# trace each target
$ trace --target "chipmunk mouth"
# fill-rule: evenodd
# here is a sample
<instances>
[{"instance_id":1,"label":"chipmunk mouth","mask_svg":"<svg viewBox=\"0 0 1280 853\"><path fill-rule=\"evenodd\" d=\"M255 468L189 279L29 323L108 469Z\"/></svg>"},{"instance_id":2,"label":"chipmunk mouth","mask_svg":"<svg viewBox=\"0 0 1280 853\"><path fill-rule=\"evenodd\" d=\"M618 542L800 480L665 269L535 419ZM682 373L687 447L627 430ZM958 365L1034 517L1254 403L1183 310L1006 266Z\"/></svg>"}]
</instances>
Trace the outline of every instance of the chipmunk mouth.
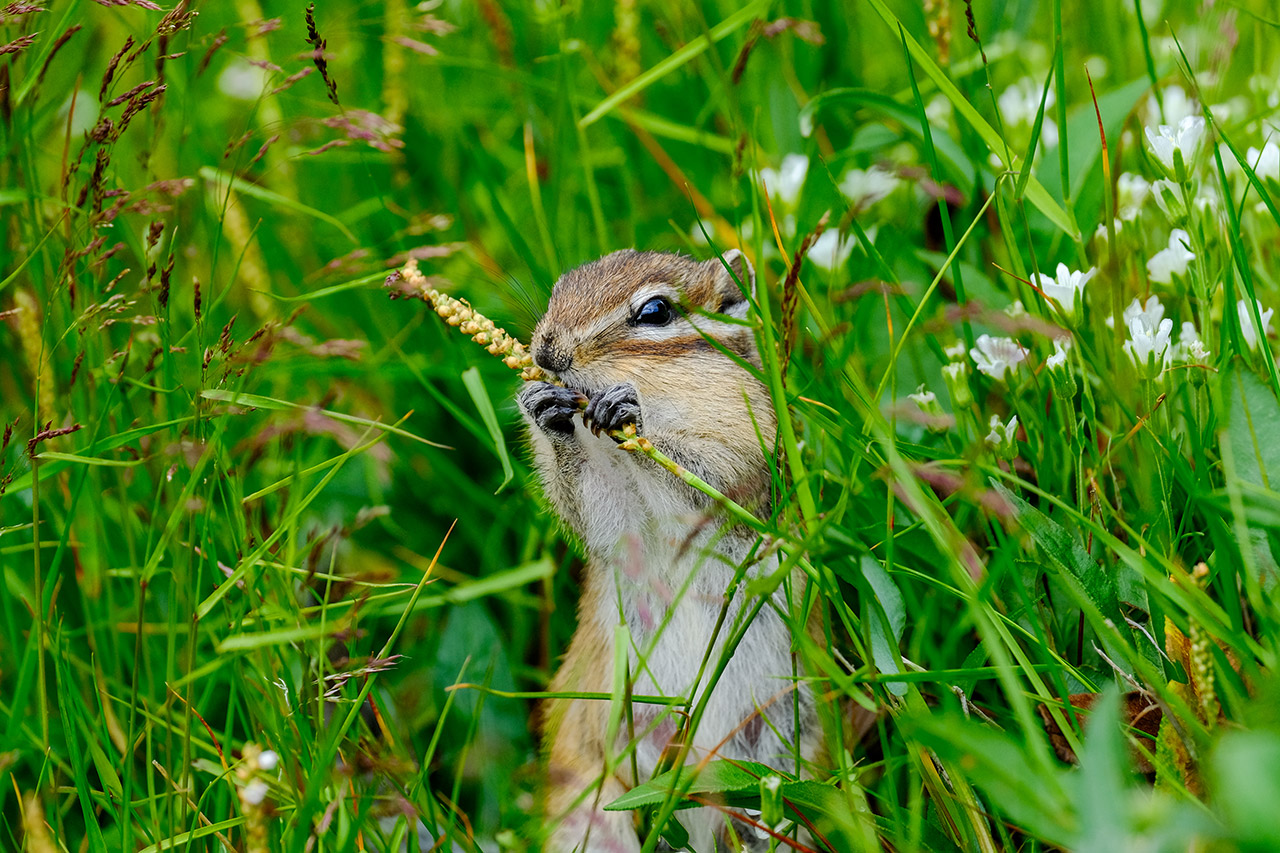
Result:
<instances>
[{"instance_id":1,"label":"chipmunk mouth","mask_svg":"<svg viewBox=\"0 0 1280 853\"><path fill-rule=\"evenodd\" d=\"M582 371L571 368L564 371L557 372L551 371L545 371L557 383L586 397L590 397L609 387L609 383L597 381L586 375Z\"/></svg>"}]
</instances>

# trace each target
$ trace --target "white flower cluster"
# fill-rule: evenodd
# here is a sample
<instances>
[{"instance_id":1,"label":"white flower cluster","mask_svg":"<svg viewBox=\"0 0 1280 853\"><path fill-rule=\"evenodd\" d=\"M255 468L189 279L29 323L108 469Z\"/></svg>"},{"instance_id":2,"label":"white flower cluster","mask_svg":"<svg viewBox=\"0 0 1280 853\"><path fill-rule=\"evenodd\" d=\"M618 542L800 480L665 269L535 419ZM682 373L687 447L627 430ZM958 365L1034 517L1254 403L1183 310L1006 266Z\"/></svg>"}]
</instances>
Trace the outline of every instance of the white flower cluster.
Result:
<instances>
[{"instance_id":1,"label":"white flower cluster","mask_svg":"<svg viewBox=\"0 0 1280 853\"><path fill-rule=\"evenodd\" d=\"M1164 309L1157 296L1152 295L1144 305L1136 298L1124 312L1124 322L1130 336L1123 349L1147 378L1156 378L1170 360L1169 344L1172 331L1172 320L1164 317Z\"/></svg>"}]
</instances>

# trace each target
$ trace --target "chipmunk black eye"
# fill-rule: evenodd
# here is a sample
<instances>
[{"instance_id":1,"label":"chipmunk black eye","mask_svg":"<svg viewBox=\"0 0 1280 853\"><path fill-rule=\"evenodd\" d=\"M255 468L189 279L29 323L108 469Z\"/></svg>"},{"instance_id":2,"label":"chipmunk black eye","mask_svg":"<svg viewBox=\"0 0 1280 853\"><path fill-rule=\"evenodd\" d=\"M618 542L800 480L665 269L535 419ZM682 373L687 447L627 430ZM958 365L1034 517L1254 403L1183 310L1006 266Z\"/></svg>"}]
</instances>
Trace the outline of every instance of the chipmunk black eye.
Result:
<instances>
[{"instance_id":1,"label":"chipmunk black eye","mask_svg":"<svg viewBox=\"0 0 1280 853\"><path fill-rule=\"evenodd\" d=\"M656 297L649 300L638 309L632 319L633 325L652 325L659 326L666 325L674 319L675 313L669 301L662 297Z\"/></svg>"}]
</instances>

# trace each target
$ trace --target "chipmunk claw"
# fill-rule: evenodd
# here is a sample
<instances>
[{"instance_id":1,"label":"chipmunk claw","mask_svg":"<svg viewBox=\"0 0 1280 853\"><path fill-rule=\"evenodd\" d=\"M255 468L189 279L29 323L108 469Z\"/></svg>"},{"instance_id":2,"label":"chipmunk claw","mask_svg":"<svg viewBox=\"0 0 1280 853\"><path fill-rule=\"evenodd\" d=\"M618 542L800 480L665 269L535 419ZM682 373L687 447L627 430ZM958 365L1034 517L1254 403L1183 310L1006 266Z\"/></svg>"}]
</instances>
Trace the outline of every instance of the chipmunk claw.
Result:
<instances>
[{"instance_id":1,"label":"chipmunk claw","mask_svg":"<svg viewBox=\"0 0 1280 853\"><path fill-rule=\"evenodd\" d=\"M622 383L609 388L590 398L584 413L584 421L593 434L598 435L602 432L609 432L633 424L640 431L641 411L636 388L631 383Z\"/></svg>"},{"instance_id":2,"label":"chipmunk claw","mask_svg":"<svg viewBox=\"0 0 1280 853\"><path fill-rule=\"evenodd\" d=\"M541 381L531 381L526 383L517 396L517 404L530 420L540 429L550 434L564 436L572 434L574 427L573 419L582 409L582 402L587 399L580 393L571 389Z\"/></svg>"}]
</instances>

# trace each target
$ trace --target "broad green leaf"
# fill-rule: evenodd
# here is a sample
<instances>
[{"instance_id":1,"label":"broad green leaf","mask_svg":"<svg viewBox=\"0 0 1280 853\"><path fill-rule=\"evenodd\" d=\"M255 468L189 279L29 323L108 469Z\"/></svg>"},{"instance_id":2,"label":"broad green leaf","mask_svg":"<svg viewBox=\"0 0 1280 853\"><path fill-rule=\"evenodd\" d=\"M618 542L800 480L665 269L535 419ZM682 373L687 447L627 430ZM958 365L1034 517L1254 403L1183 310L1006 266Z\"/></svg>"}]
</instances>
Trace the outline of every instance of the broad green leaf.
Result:
<instances>
[{"instance_id":1,"label":"broad green leaf","mask_svg":"<svg viewBox=\"0 0 1280 853\"><path fill-rule=\"evenodd\" d=\"M1129 759L1126 745L1120 731L1120 706L1118 689L1113 685L1107 689L1089 715L1089 723L1083 747L1077 791L1077 803L1082 815L1087 815L1074 849L1099 851L1132 849L1126 822L1127 804L1125 778Z\"/></svg>"},{"instance_id":2,"label":"broad green leaf","mask_svg":"<svg viewBox=\"0 0 1280 853\"><path fill-rule=\"evenodd\" d=\"M786 773L755 762L743 761L715 760L699 771L696 778L685 790L687 794L712 795L727 806L739 808L758 808L760 801L760 780L771 775L783 779L779 789L788 819L811 823L824 816L829 817L838 825L848 822L849 801L845 794L834 787L809 780L796 780ZM657 806L663 803L673 787L684 786L693 767L685 767L682 771L672 770L634 788L605 806L606 810L620 811ZM682 800L677 808L684 809L700 805L693 798Z\"/></svg>"},{"instance_id":3,"label":"broad green leaf","mask_svg":"<svg viewBox=\"0 0 1280 853\"><path fill-rule=\"evenodd\" d=\"M1250 850L1280 850L1280 822L1276 818L1276 804L1280 802L1280 737L1273 732L1253 731L1233 731L1224 736L1214 753L1211 765L1215 794L1214 800L1222 810L1230 828L1239 840L1249 845Z\"/></svg>"},{"instance_id":4,"label":"broad green leaf","mask_svg":"<svg viewBox=\"0 0 1280 853\"><path fill-rule=\"evenodd\" d=\"M943 761L965 770L967 778L984 791L1000 809L1021 827L1054 844L1067 845L1076 837L1081 820L1063 788L1061 774L1048 775L1030 763L1028 749L1004 732L957 717L921 714L904 720L905 727L914 740L936 752Z\"/></svg>"},{"instance_id":5,"label":"broad green leaf","mask_svg":"<svg viewBox=\"0 0 1280 853\"><path fill-rule=\"evenodd\" d=\"M898 646L905 626L906 614L901 594L896 585L879 561L869 555L864 555L861 562L862 574L874 593L875 600L867 602L870 623L869 628L873 659L877 669L883 673L898 674L902 672ZM904 696L909 688L905 682L891 681L886 683L886 689L895 695Z\"/></svg>"},{"instance_id":6,"label":"broad green leaf","mask_svg":"<svg viewBox=\"0 0 1280 853\"><path fill-rule=\"evenodd\" d=\"M1035 541L1065 584L1080 600L1080 605L1090 604L1096 615L1106 618L1116 625L1124 625L1120 612L1115 579L1097 565L1075 536L993 478L991 484L1010 505L1019 524Z\"/></svg>"},{"instance_id":7,"label":"broad green leaf","mask_svg":"<svg viewBox=\"0 0 1280 853\"><path fill-rule=\"evenodd\" d=\"M690 794L737 795L732 801L758 802L760 779L770 775L778 775L789 781L789 776L765 765L746 761L714 760L699 771L691 784L685 782L693 767L676 768L637 786L605 806L606 810L618 811L660 805L674 788L680 787ZM686 800L678 807L689 808L698 804L692 800Z\"/></svg>"},{"instance_id":8,"label":"broad green leaf","mask_svg":"<svg viewBox=\"0 0 1280 853\"><path fill-rule=\"evenodd\" d=\"M1280 407L1273 393L1248 369L1235 368L1226 373L1224 379L1230 386L1230 410L1226 431L1238 477L1248 483L1275 491L1280 491Z\"/></svg>"}]
</instances>

